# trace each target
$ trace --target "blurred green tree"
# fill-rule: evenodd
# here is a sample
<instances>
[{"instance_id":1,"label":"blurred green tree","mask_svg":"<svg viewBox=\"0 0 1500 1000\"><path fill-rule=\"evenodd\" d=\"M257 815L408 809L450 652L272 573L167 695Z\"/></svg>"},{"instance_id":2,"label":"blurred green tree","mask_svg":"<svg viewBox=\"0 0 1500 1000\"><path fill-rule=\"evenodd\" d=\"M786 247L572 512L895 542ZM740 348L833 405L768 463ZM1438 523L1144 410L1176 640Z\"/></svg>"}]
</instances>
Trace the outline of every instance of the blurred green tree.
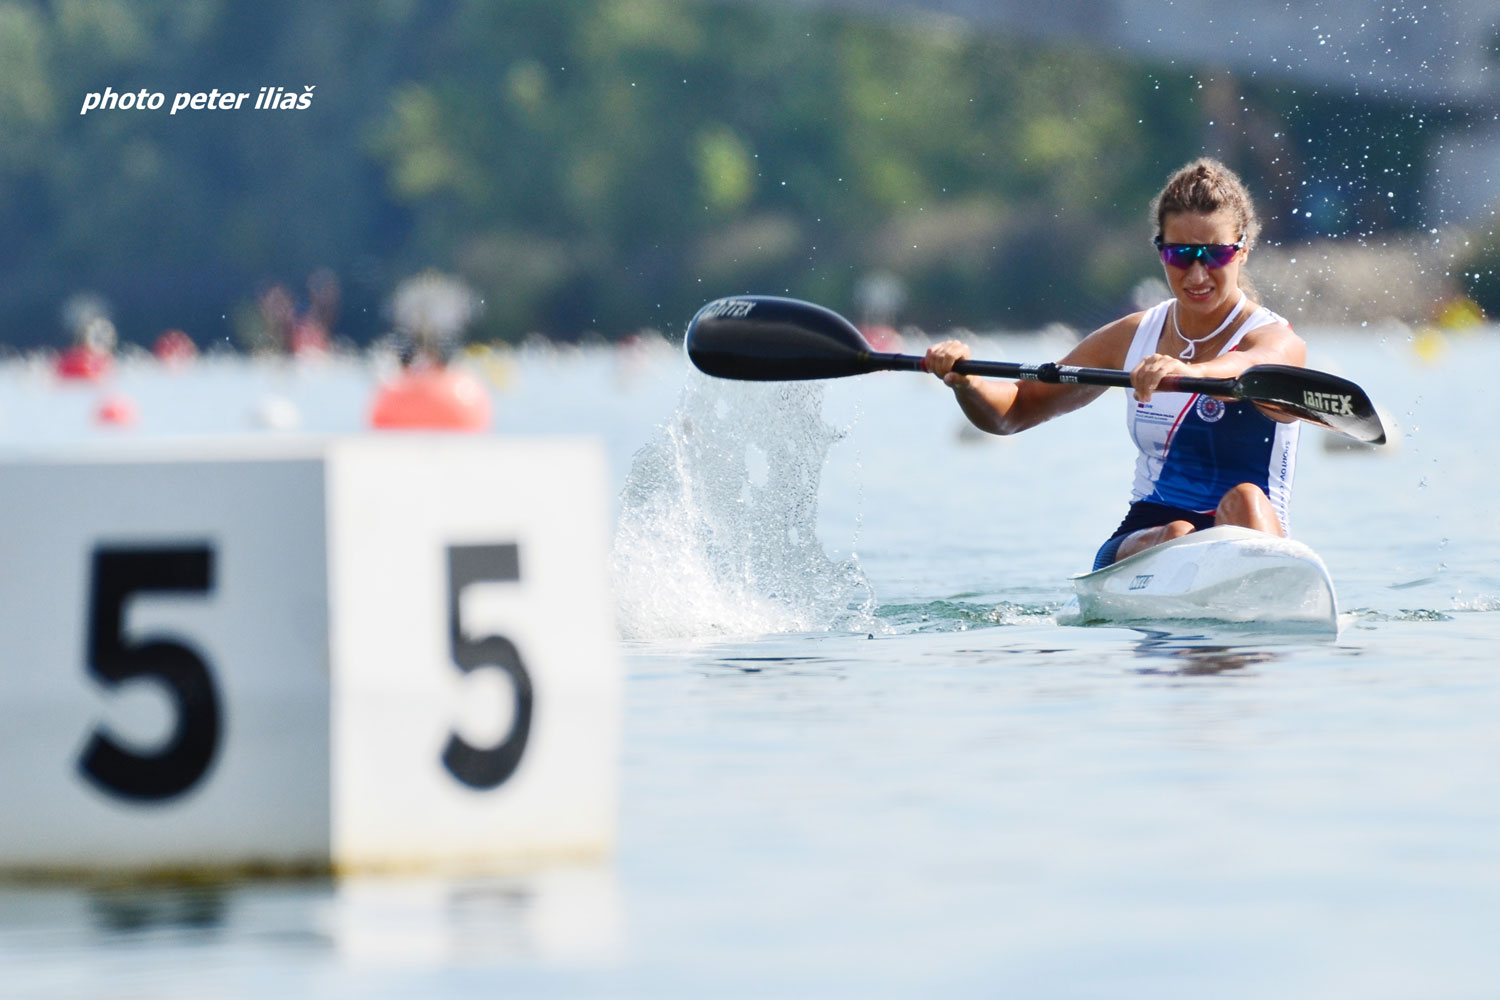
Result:
<instances>
[{"instance_id":1,"label":"blurred green tree","mask_svg":"<svg viewBox=\"0 0 1500 1000\"><path fill-rule=\"evenodd\" d=\"M1305 147L1347 104L1154 66L1080 49L975 32L956 20L867 18L785 5L674 0L478 0L233 4L192 0L0 0L0 267L0 336L17 345L58 338L57 307L70 292L88 287L112 300L123 336L144 342L165 326L182 326L208 345L228 340L264 285L282 282L296 295L313 269L331 267L345 283L339 332L363 342L386 329L381 306L399 279L433 266L461 274L486 300L477 337L622 335L650 325L675 334L703 300L748 290L807 296L847 310L868 273L891 273L905 286L903 321L929 326L1034 325L1054 318L1087 326L1114 315L1156 263L1146 249L1148 200L1171 168L1227 140L1217 121L1242 116L1225 154L1269 195L1268 236L1306 226ZM84 94L114 90L258 92L260 87L316 88L307 111L100 111L79 115ZM1330 225L1399 226L1402 200L1355 189L1326 165L1318 192ZM1419 140L1400 136L1398 112L1370 106L1367 127L1394 133L1361 154L1358 129L1310 146L1331 161L1357 156L1409 164Z\"/></svg>"}]
</instances>

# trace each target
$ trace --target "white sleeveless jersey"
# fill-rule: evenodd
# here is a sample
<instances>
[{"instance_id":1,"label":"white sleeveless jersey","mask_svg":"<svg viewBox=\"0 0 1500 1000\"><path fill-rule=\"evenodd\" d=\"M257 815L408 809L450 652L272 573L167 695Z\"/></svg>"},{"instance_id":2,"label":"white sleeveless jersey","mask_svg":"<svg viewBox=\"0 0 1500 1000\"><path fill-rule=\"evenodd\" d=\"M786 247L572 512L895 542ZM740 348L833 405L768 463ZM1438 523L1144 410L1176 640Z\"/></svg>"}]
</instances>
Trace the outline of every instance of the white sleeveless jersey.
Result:
<instances>
[{"instance_id":1,"label":"white sleeveless jersey","mask_svg":"<svg viewBox=\"0 0 1500 1000\"><path fill-rule=\"evenodd\" d=\"M1245 481L1259 486L1271 501L1284 532L1289 533L1288 507L1295 466L1300 422L1278 422L1266 416L1250 401L1224 401L1196 393L1158 392L1143 404L1126 390L1127 427L1139 451L1132 494L1135 501L1145 500L1181 509L1212 513L1228 490ZM1169 300L1150 309L1142 319L1126 357L1124 368L1130 370L1155 351L1172 304ZM1220 353L1234 349L1247 332L1284 319L1260 306L1241 324Z\"/></svg>"}]
</instances>

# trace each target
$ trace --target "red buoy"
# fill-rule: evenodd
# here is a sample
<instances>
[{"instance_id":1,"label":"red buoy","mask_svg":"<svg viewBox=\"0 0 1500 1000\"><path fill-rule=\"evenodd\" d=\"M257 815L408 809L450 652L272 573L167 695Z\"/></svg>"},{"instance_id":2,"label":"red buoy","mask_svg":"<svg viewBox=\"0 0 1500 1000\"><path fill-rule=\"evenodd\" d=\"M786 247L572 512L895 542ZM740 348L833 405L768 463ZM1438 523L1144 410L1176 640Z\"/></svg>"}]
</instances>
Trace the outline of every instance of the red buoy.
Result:
<instances>
[{"instance_id":1,"label":"red buoy","mask_svg":"<svg viewBox=\"0 0 1500 1000\"><path fill-rule=\"evenodd\" d=\"M190 361L198 354L195 342L181 329L167 329L158 336L152 348L153 355L162 362L173 365L181 365Z\"/></svg>"},{"instance_id":2,"label":"red buoy","mask_svg":"<svg viewBox=\"0 0 1500 1000\"><path fill-rule=\"evenodd\" d=\"M328 332L322 324L310 319L300 319L293 324L290 332L288 344L289 350L295 357L304 358L325 356L329 353L330 345Z\"/></svg>"},{"instance_id":3,"label":"red buoy","mask_svg":"<svg viewBox=\"0 0 1500 1000\"><path fill-rule=\"evenodd\" d=\"M859 329L874 350L887 353L900 351L903 347L903 338L897 330L889 325L876 323L860 325Z\"/></svg>"},{"instance_id":4,"label":"red buoy","mask_svg":"<svg viewBox=\"0 0 1500 1000\"><path fill-rule=\"evenodd\" d=\"M113 361L111 352L84 344L77 344L66 349L57 357L56 372L61 378L96 381L102 378L111 370Z\"/></svg>"},{"instance_id":5,"label":"red buoy","mask_svg":"<svg viewBox=\"0 0 1500 1000\"><path fill-rule=\"evenodd\" d=\"M95 412L95 421L100 424L110 426L126 427L135 425L139 418L139 409L131 398L122 394L112 394L103 398Z\"/></svg>"}]
</instances>

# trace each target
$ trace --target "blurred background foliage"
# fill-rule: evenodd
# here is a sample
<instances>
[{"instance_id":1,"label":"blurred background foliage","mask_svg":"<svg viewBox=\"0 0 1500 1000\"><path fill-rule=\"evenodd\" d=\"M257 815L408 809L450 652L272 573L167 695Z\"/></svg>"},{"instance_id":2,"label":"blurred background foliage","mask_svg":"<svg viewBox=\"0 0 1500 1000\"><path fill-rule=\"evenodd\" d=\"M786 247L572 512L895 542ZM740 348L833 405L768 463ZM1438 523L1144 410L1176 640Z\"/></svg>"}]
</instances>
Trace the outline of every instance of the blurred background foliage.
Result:
<instances>
[{"instance_id":1,"label":"blurred background foliage","mask_svg":"<svg viewBox=\"0 0 1500 1000\"><path fill-rule=\"evenodd\" d=\"M123 337L143 343L165 327L183 327L202 343L235 343L235 318L272 281L298 288L318 268L332 269L344 286L339 334L364 343L388 326L380 307L399 277L434 266L463 276L486 303L476 338L516 340L536 330L565 341L595 334L613 339L650 326L675 335L702 301L745 290L803 296L852 312L860 280L885 271L905 284L903 321L934 327L1099 323L1127 304L1133 285L1158 271L1149 249L1148 201L1169 171L1204 151L1223 154L1261 196L1268 241L1368 235L1412 226L1425 139L1399 106L1327 96L967 29L950 20L872 18L770 5L658 0L445 0L229 3L225 0L0 0L0 338L19 347L59 339L58 304L82 287L109 298ZM92 91L256 91L265 85L317 89L308 111L78 111ZM1339 163L1383 176L1379 194L1339 184ZM1321 197L1316 229L1298 207Z\"/></svg>"}]
</instances>

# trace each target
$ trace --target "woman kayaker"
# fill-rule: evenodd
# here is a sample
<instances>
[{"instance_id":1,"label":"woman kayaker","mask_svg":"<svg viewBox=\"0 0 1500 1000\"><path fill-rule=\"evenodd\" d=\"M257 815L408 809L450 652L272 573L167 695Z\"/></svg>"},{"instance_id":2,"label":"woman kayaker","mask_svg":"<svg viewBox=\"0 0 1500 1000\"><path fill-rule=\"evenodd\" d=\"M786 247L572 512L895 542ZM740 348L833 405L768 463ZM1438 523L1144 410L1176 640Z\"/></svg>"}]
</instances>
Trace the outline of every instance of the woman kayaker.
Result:
<instances>
[{"instance_id":1,"label":"woman kayaker","mask_svg":"<svg viewBox=\"0 0 1500 1000\"><path fill-rule=\"evenodd\" d=\"M1175 172L1152 204L1156 244L1173 297L1149 309L1119 318L1086 337L1059 362L1066 365L1130 370L1134 394L1127 398L1127 426L1139 451L1130 509L1095 557L1096 569L1152 546L1216 524L1240 525L1281 537L1287 534L1287 507L1294 472L1299 425L1294 418L1262 409L1254 403L1156 389L1165 376L1235 377L1254 364L1305 365L1305 345L1285 319L1254 302L1242 268L1260 230L1252 201L1242 181L1224 164L1205 157ZM1104 393L1104 387L988 380L951 371L957 361L971 357L967 345L951 339L928 348L926 368L952 388L966 417L981 430L1010 435L1080 407Z\"/></svg>"}]
</instances>

